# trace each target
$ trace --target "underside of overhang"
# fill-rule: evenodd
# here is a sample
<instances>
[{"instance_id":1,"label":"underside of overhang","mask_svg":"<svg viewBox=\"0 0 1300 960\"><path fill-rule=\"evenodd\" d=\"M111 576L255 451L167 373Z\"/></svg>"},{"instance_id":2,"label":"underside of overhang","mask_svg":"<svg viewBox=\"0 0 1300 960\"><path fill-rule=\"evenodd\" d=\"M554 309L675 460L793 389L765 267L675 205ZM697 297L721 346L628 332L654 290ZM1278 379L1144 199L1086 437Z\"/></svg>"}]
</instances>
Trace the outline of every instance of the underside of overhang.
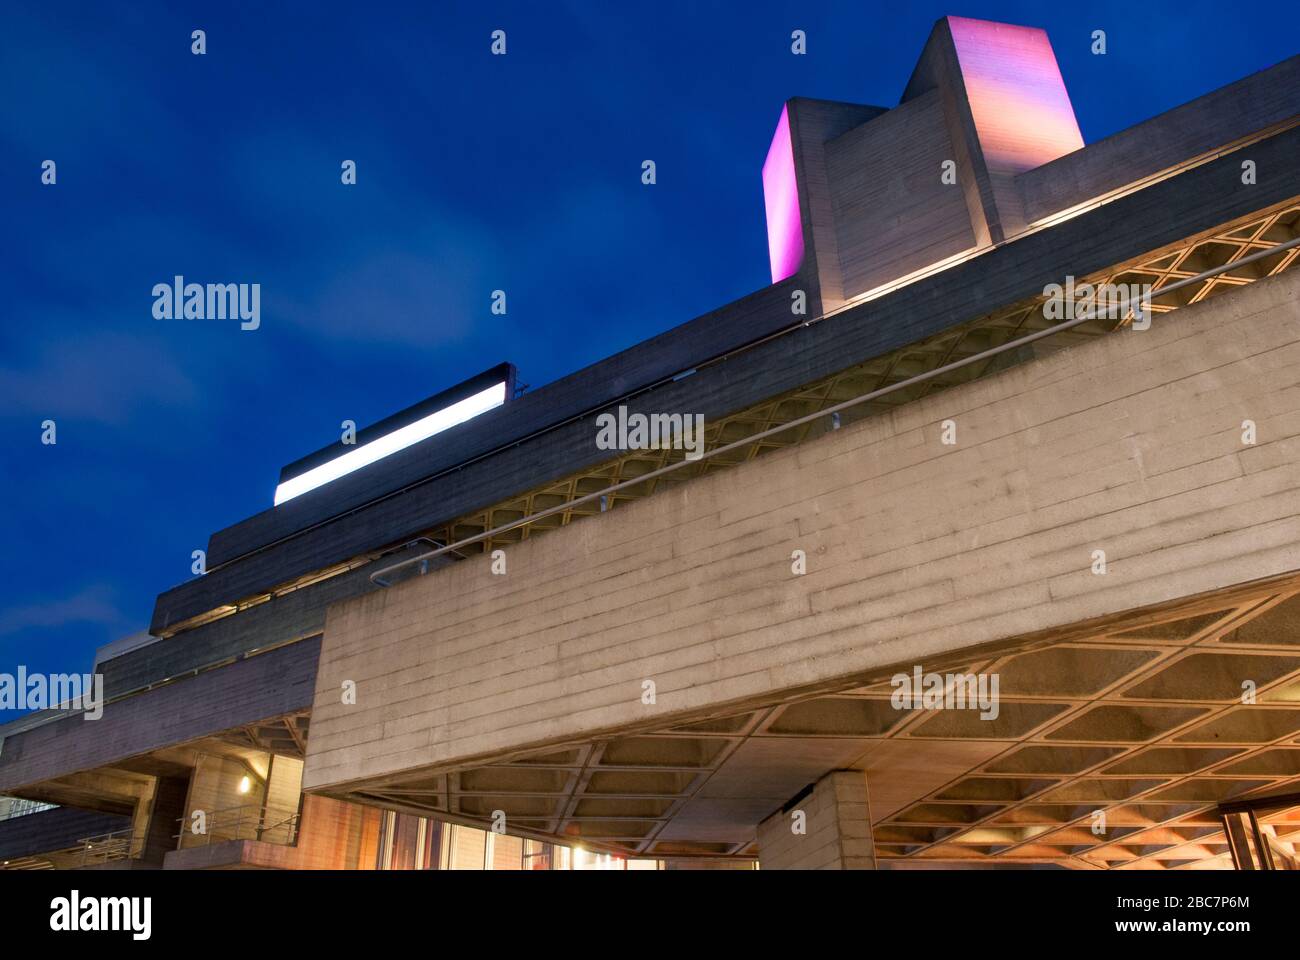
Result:
<instances>
[{"instance_id":1,"label":"underside of overhang","mask_svg":"<svg viewBox=\"0 0 1300 960\"><path fill-rule=\"evenodd\" d=\"M123 757L96 768L63 774L8 789L9 794L26 799L89 810L126 814L132 811L134 800L133 787L144 784L154 777L188 776L193 770L200 755L226 757L245 764L259 776L266 776L266 760L271 754L303 760L310 718L308 711L299 711L215 732L208 736L129 757Z\"/></svg>"},{"instance_id":2,"label":"underside of overhang","mask_svg":"<svg viewBox=\"0 0 1300 960\"><path fill-rule=\"evenodd\" d=\"M911 664L776 700L738 705L664 728L570 744L473 768L433 770L365 783L337 797L481 825L504 812L508 831L645 857L756 857L755 825L831 770L862 770L867 778L876 848L883 861L1049 862L1083 868L1231 866L1216 806L1224 801L1290 792L1300 784L1300 580L1295 577L1240 587L1016 640L945 663L924 664L926 672L999 675L1001 704L996 718L984 720L976 710L895 709L889 677ZM1300 813L1283 811L1273 817L1279 837L1300 836ZM1244 703L1244 684L1254 690L1254 703Z\"/></svg>"}]
</instances>

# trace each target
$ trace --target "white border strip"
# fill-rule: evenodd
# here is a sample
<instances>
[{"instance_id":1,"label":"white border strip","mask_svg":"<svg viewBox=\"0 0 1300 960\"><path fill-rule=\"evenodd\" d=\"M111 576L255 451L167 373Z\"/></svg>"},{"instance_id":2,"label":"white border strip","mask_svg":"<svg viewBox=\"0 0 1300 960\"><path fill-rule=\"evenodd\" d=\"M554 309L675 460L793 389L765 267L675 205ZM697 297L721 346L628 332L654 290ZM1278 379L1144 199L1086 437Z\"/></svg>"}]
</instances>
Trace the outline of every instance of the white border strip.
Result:
<instances>
[{"instance_id":1,"label":"white border strip","mask_svg":"<svg viewBox=\"0 0 1300 960\"><path fill-rule=\"evenodd\" d=\"M439 410L309 470L278 485L275 491L274 504L278 505L366 466L505 403L506 382L502 381L480 392Z\"/></svg>"}]
</instances>

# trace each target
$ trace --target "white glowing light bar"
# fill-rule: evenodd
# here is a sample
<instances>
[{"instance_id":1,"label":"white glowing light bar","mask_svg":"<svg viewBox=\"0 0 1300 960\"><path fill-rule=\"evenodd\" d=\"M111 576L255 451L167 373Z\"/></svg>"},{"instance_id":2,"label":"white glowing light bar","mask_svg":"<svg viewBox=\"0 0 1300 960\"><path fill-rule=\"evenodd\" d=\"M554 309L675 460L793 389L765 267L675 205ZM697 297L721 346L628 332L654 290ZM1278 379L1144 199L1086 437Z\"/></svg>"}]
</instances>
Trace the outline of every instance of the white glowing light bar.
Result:
<instances>
[{"instance_id":1,"label":"white glowing light bar","mask_svg":"<svg viewBox=\"0 0 1300 960\"><path fill-rule=\"evenodd\" d=\"M506 382L500 382L482 391L435 412L279 484L276 489L274 502L277 506L293 498L348 474L487 411L503 404L506 398Z\"/></svg>"}]
</instances>

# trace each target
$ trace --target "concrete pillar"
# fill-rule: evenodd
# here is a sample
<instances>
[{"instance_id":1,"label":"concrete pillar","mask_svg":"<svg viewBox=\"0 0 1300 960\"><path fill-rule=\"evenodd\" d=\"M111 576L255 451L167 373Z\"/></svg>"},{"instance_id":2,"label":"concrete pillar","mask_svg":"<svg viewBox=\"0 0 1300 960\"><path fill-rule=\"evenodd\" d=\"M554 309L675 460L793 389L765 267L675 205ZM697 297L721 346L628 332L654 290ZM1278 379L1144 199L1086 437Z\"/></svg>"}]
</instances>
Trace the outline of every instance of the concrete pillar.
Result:
<instances>
[{"instance_id":1,"label":"concrete pillar","mask_svg":"<svg viewBox=\"0 0 1300 960\"><path fill-rule=\"evenodd\" d=\"M818 781L810 793L760 823L757 834L760 869L876 869L877 865L870 821L866 774L858 771L834 771Z\"/></svg>"}]
</instances>

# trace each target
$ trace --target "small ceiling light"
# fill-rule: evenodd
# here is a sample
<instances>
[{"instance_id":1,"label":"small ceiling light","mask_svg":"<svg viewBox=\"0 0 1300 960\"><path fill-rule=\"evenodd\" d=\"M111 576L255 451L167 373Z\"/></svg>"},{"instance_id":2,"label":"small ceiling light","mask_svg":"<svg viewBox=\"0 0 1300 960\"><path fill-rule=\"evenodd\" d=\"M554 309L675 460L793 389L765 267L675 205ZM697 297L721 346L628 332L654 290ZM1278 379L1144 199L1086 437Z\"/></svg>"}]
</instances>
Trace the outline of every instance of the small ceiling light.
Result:
<instances>
[{"instance_id":1,"label":"small ceiling light","mask_svg":"<svg viewBox=\"0 0 1300 960\"><path fill-rule=\"evenodd\" d=\"M246 775L241 778L238 789L240 794L248 794L251 788L251 779Z\"/></svg>"}]
</instances>

